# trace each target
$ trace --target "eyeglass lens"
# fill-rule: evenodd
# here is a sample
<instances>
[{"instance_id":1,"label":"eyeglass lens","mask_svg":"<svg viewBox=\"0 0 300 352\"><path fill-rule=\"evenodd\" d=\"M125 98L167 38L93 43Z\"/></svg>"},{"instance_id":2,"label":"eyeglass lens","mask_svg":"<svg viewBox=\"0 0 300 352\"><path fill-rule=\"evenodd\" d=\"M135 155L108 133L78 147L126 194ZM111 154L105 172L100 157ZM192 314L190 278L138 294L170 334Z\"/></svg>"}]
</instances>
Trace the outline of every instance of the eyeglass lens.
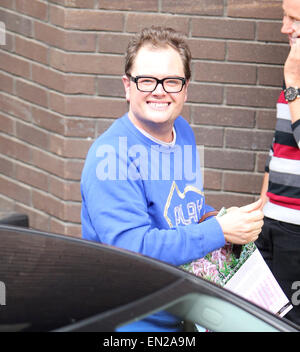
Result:
<instances>
[{"instance_id":1,"label":"eyeglass lens","mask_svg":"<svg viewBox=\"0 0 300 352\"><path fill-rule=\"evenodd\" d=\"M150 92L154 91L159 83L161 82L165 91L170 93L173 92L180 92L182 89L184 83L182 80L175 78L166 78L159 82L160 81L155 78L147 77L138 77L136 81L138 89L144 91Z\"/></svg>"}]
</instances>

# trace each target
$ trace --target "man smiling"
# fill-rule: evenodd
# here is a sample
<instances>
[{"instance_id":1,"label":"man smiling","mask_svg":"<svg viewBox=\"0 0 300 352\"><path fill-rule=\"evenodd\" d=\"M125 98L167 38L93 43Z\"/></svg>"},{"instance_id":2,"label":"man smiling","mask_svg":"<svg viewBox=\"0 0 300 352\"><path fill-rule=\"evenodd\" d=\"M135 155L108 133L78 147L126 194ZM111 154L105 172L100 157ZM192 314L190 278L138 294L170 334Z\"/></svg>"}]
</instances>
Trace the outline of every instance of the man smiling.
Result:
<instances>
[{"instance_id":1,"label":"man smiling","mask_svg":"<svg viewBox=\"0 0 300 352\"><path fill-rule=\"evenodd\" d=\"M164 55L161 55L161 50L158 50L150 45L146 45L138 51L135 60L135 64L131 73L128 72L123 78L126 93L126 97L130 104L128 116L132 123L137 127L142 129L154 137L166 142L171 142L173 138L172 130L174 122L181 112L187 97L187 89L189 77L186 76L180 55L176 50L171 47L164 49ZM162 84L158 84L157 79L162 79L166 77ZM149 76L145 78L145 73Z\"/></svg>"},{"instance_id":2,"label":"man smiling","mask_svg":"<svg viewBox=\"0 0 300 352\"><path fill-rule=\"evenodd\" d=\"M82 197L82 232L83 238L108 244L131 250L160 260L178 266L204 256L208 253L224 245L225 241L241 244L256 240L263 223L260 201L239 208L235 207L225 215L217 219L212 213L213 209L205 203L199 160L193 130L180 114L187 97L188 86L191 75L190 66L191 56L190 51L182 35L170 28L152 27L143 30L135 36L129 44L126 55L125 74L122 78L129 107L129 112L119 119L102 135L94 142L89 151L82 175L81 187ZM130 324L119 330L124 331L180 331L182 327L179 319L164 312L160 312L138 322Z\"/></svg>"}]
</instances>

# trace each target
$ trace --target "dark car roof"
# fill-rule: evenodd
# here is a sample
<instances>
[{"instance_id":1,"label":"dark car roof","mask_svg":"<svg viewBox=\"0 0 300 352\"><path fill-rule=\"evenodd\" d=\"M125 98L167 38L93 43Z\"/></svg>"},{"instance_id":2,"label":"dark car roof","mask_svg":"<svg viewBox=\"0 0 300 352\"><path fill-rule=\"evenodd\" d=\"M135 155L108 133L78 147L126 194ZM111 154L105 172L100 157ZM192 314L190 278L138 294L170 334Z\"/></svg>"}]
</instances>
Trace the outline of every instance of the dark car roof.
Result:
<instances>
[{"instance_id":1,"label":"dark car roof","mask_svg":"<svg viewBox=\"0 0 300 352\"><path fill-rule=\"evenodd\" d=\"M250 311L254 309L250 303L229 292L224 295L225 290L170 265L144 256L114 247L70 237L41 232L23 228L0 225L0 281L5 284L7 304L0 306L0 331L11 330L16 331L83 330L114 331L116 326L159 309L168 308L171 302L180 301L181 297L194 294L202 294L224 299L239 305ZM257 308L257 314L266 316L274 326L273 316Z\"/></svg>"}]
</instances>

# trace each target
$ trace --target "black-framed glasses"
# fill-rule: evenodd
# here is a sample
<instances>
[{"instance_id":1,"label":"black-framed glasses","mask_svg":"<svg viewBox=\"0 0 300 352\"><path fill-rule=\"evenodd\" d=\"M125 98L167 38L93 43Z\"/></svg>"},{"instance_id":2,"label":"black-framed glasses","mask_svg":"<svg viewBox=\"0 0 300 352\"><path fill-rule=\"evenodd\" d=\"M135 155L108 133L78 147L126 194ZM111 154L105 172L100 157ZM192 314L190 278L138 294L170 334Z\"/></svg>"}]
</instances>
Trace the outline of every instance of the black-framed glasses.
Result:
<instances>
[{"instance_id":1,"label":"black-framed glasses","mask_svg":"<svg viewBox=\"0 0 300 352\"><path fill-rule=\"evenodd\" d=\"M138 90L144 92L153 92L159 84L162 84L164 90L168 93L177 93L181 91L186 82L186 79L182 77L167 77L162 79L158 79L154 77L150 76L138 76L134 77L129 74L127 75L136 85Z\"/></svg>"}]
</instances>

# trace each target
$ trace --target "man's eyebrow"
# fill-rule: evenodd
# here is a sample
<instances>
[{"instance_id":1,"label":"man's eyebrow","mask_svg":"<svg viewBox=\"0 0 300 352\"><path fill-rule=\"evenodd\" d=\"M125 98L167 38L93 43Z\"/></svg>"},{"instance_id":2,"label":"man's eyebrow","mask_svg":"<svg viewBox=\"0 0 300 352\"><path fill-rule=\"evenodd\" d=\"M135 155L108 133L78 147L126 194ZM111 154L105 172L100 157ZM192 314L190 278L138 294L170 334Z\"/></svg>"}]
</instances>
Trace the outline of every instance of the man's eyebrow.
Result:
<instances>
[{"instance_id":1,"label":"man's eyebrow","mask_svg":"<svg viewBox=\"0 0 300 352\"><path fill-rule=\"evenodd\" d=\"M285 16L290 18L291 19L296 21L300 21L300 17L296 18L295 16L289 15L283 8L283 14L284 18Z\"/></svg>"}]
</instances>

